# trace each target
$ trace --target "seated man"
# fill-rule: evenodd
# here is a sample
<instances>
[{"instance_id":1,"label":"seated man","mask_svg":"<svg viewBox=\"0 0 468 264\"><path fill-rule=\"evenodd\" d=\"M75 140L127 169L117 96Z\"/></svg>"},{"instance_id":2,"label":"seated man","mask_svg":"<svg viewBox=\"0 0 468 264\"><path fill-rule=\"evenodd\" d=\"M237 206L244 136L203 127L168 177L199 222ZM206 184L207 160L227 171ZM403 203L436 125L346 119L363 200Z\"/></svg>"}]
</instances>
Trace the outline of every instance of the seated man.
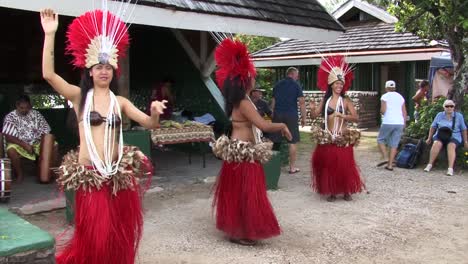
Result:
<instances>
[{"instance_id":1,"label":"seated man","mask_svg":"<svg viewBox=\"0 0 468 264\"><path fill-rule=\"evenodd\" d=\"M271 109L269 105L263 98L263 94L264 90L262 89L256 88L251 91L251 92L250 96L252 101L255 105L259 114L263 117L267 116L267 117L271 118L272 113Z\"/></svg>"},{"instance_id":2,"label":"seated man","mask_svg":"<svg viewBox=\"0 0 468 264\"><path fill-rule=\"evenodd\" d=\"M52 161L53 149L54 141L53 136L49 134L51 129L44 117L37 111L32 109L30 98L22 94L16 102L16 109L5 116L3 126L3 133L7 142L6 148L7 154L11 161L12 168L16 175L18 182L22 182L24 177L20 159L23 157L35 161L37 157L41 158L39 166L40 173L45 175L39 175L41 182L49 182L49 168ZM43 146L48 149L47 153L41 155L41 139L49 143ZM49 156L47 157L40 157L41 156Z\"/></svg>"}]
</instances>

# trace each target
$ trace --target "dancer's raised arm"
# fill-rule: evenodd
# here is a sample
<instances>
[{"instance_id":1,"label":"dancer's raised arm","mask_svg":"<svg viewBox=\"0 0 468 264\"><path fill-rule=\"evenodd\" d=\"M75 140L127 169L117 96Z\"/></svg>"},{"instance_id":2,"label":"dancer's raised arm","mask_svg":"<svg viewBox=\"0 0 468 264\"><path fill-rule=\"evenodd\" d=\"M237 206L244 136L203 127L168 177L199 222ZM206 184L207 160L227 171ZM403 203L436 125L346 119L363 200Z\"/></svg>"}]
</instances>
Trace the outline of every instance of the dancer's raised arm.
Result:
<instances>
[{"instance_id":1,"label":"dancer's raised arm","mask_svg":"<svg viewBox=\"0 0 468 264\"><path fill-rule=\"evenodd\" d=\"M76 86L72 85L67 82L55 72L54 65L54 46L55 36L58 26L58 14L50 9L45 9L40 12L41 19L41 23L45 34L44 38L43 57L42 65L43 77L56 91L67 99L75 103L80 96L80 88Z\"/></svg>"}]
</instances>

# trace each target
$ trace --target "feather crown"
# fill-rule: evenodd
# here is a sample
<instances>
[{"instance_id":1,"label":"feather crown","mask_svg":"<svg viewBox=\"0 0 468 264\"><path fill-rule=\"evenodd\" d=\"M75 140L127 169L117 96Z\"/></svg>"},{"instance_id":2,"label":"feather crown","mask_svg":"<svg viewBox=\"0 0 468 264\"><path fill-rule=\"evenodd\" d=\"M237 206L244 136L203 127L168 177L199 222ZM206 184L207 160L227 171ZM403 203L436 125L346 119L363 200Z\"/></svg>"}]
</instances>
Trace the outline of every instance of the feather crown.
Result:
<instances>
[{"instance_id":1,"label":"feather crown","mask_svg":"<svg viewBox=\"0 0 468 264\"><path fill-rule=\"evenodd\" d=\"M229 78L231 79L239 77L244 89L247 89L247 85L251 78L256 78L256 70L249 53L245 44L240 41L226 38L218 46L215 51L215 58L218 68L216 72L216 80L219 88L223 88L225 80Z\"/></svg>"},{"instance_id":2,"label":"feather crown","mask_svg":"<svg viewBox=\"0 0 468 264\"><path fill-rule=\"evenodd\" d=\"M118 59L124 57L129 44L129 36L126 24L117 16L106 10L95 10L87 12L73 20L68 29L67 34L67 39L66 52L73 56L72 64L79 68L90 68L97 64L110 64L114 69L118 69Z\"/></svg>"},{"instance_id":3,"label":"feather crown","mask_svg":"<svg viewBox=\"0 0 468 264\"><path fill-rule=\"evenodd\" d=\"M345 57L340 55L341 56L336 56L322 57L322 61L318 71L317 82L317 86L323 91L327 91L329 85L330 85L337 81L342 81L344 85L343 90L344 92L348 91L354 78L353 67L347 64L345 60Z\"/></svg>"}]
</instances>

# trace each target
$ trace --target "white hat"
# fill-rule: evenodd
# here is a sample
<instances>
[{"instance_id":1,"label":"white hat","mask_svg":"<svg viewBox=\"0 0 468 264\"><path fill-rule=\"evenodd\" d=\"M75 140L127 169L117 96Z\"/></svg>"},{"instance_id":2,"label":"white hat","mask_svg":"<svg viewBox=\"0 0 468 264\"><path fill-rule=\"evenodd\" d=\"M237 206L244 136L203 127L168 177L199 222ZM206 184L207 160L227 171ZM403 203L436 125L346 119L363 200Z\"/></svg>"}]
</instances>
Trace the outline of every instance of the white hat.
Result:
<instances>
[{"instance_id":1,"label":"white hat","mask_svg":"<svg viewBox=\"0 0 468 264\"><path fill-rule=\"evenodd\" d=\"M453 101L449 99L448 99L444 101L443 105L444 107L448 105L455 105L454 101Z\"/></svg>"},{"instance_id":2,"label":"white hat","mask_svg":"<svg viewBox=\"0 0 468 264\"><path fill-rule=\"evenodd\" d=\"M394 81L392 80L390 80L385 83L385 88L396 88L396 85Z\"/></svg>"}]
</instances>

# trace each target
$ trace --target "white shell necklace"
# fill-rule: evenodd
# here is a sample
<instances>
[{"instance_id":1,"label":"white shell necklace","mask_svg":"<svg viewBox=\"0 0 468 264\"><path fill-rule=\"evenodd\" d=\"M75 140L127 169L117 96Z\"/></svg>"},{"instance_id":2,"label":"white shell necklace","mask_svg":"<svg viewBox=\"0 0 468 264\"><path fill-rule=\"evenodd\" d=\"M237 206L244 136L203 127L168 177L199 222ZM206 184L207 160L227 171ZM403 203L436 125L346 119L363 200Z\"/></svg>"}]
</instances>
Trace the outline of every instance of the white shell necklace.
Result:
<instances>
[{"instance_id":1,"label":"white shell necklace","mask_svg":"<svg viewBox=\"0 0 468 264\"><path fill-rule=\"evenodd\" d=\"M106 118L106 122L104 122L105 127L104 138L104 160L101 159L99 155L93 139L90 115L92 109L94 93L94 89L91 89L87 94L83 112L83 117L84 133L88 151L93 166L101 175L110 179L118 170L118 167L123 155L123 141L122 122L120 122L120 128L118 148L118 158L115 162L113 158L116 136L116 132L114 126L116 117L119 117L122 121L121 109L116 97L112 91L110 91L110 102ZM117 111L117 115L113 113L115 108Z\"/></svg>"}]
</instances>

